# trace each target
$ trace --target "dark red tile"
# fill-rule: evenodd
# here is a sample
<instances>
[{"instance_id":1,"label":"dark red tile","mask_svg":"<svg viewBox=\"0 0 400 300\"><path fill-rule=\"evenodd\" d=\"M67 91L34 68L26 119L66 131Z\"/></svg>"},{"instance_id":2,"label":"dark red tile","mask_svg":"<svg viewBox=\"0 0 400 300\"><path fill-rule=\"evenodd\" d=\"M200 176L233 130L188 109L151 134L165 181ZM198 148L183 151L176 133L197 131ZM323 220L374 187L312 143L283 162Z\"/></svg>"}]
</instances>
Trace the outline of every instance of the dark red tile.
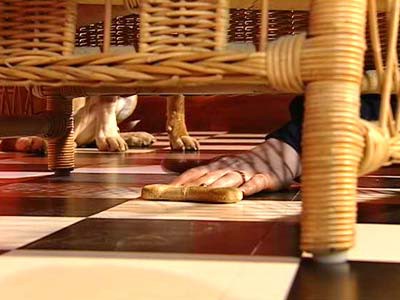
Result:
<instances>
[{"instance_id":1,"label":"dark red tile","mask_svg":"<svg viewBox=\"0 0 400 300\"><path fill-rule=\"evenodd\" d=\"M35 182L60 184L75 183L97 184L101 183L111 185L128 185L132 187L140 187L147 184L160 183L168 183L172 181L177 175L169 174L129 174L107 173L74 173L69 176L51 176L36 180Z\"/></svg>"},{"instance_id":2,"label":"dark red tile","mask_svg":"<svg viewBox=\"0 0 400 300\"><path fill-rule=\"evenodd\" d=\"M298 193L298 189L293 189L289 190L286 190L274 192L265 191L267 192L262 192L249 196L246 197L246 200L269 200L286 201L290 201L297 200L296 197Z\"/></svg>"},{"instance_id":3,"label":"dark red tile","mask_svg":"<svg viewBox=\"0 0 400 300\"><path fill-rule=\"evenodd\" d=\"M398 164L394 164L392 165L387 167L383 167L372 173L370 174L373 175L396 175L400 176L400 165Z\"/></svg>"},{"instance_id":4,"label":"dark red tile","mask_svg":"<svg viewBox=\"0 0 400 300\"><path fill-rule=\"evenodd\" d=\"M140 194L140 190L131 184L111 183L97 182L99 183L75 182L70 182L22 182L5 185L0 190L0 199L4 197L25 198L98 198L121 199L132 199L137 198Z\"/></svg>"},{"instance_id":5,"label":"dark red tile","mask_svg":"<svg viewBox=\"0 0 400 300\"><path fill-rule=\"evenodd\" d=\"M2 197L0 200L0 216L48 216L71 217L87 217L105 210L127 201L123 199L82 198L51 198L43 197L45 198L33 197L28 198L18 197Z\"/></svg>"},{"instance_id":6,"label":"dark red tile","mask_svg":"<svg viewBox=\"0 0 400 300\"><path fill-rule=\"evenodd\" d=\"M389 224L400 224L400 196L394 199L390 200L388 199L376 200L358 203L358 208L357 223L366 223Z\"/></svg>"},{"instance_id":7,"label":"dark red tile","mask_svg":"<svg viewBox=\"0 0 400 300\"><path fill-rule=\"evenodd\" d=\"M4 156L0 153L0 170L7 170L12 169L10 170L18 169L18 167L22 169L27 168L31 168L35 170L39 169L39 171L44 167L42 166L47 166L47 157L43 155L35 154L31 154L16 152L7 152Z\"/></svg>"},{"instance_id":8,"label":"dark red tile","mask_svg":"<svg viewBox=\"0 0 400 300\"><path fill-rule=\"evenodd\" d=\"M144 157L140 159L134 158L128 158L123 160L119 160L115 162L115 163L111 165L113 167L123 167L142 166L155 165L159 165L162 160L162 158L148 158ZM104 165L106 165L110 167L110 163L105 161ZM92 166L91 164L90 167Z\"/></svg>"},{"instance_id":9,"label":"dark red tile","mask_svg":"<svg viewBox=\"0 0 400 300\"><path fill-rule=\"evenodd\" d=\"M5 164L1 164L0 162L0 171L11 171L30 172L46 172L50 169L48 169L47 160L45 163L41 164L35 164L31 163L21 164L16 163L16 164L11 163Z\"/></svg>"},{"instance_id":10,"label":"dark red tile","mask_svg":"<svg viewBox=\"0 0 400 300\"><path fill-rule=\"evenodd\" d=\"M200 147L200 151L194 152L187 152L183 153L179 151L172 151L168 149L165 149L159 150L154 154L158 156L162 156L165 158L179 158L177 159L195 157L207 159L205 158L212 158L217 156L226 155L234 155L247 151L243 150L201 150L201 148ZM223 147L223 145L220 146Z\"/></svg>"},{"instance_id":11,"label":"dark red tile","mask_svg":"<svg viewBox=\"0 0 400 300\"><path fill-rule=\"evenodd\" d=\"M232 222L165 220L107 219L87 219L24 247L31 249L93 250L108 251L133 251L156 252L197 253L222 254L245 254L250 255L262 239L277 225L273 223L251 222Z\"/></svg>"},{"instance_id":12,"label":"dark red tile","mask_svg":"<svg viewBox=\"0 0 400 300\"><path fill-rule=\"evenodd\" d=\"M303 260L299 268L293 284L288 296L286 300L343 300L373 300L377 299L382 300L387 300L400 299L400 264L371 262L350 262L346 264L328 265L318 264L309 260Z\"/></svg>"},{"instance_id":13,"label":"dark red tile","mask_svg":"<svg viewBox=\"0 0 400 300\"><path fill-rule=\"evenodd\" d=\"M25 178L14 178L16 179L10 178L0 179L0 185L6 185L14 183L25 182L36 180L37 180L37 177L29 177Z\"/></svg>"},{"instance_id":14,"label":"dark red tile","mask_svg":"<svg viewBox=\"0 0 400 300\"><path fill-rule=\"evenodd\" d=\"M123 160L123 158L125 154L121 153L77 153L75 157L75 164L76 168L83 167L91 165L95 165L102 164L106 163L112 166L113 165L119 161Z\"/></svg>"},{"instance_id":15,"label":"dark red tile","mask_svg":"<svg viewBox=\"0 0 400 300\"><path fill-rule=\"evenodd\" d=\"M0 163L1 161L1 160L10 159L16 158L15 157L15 153L4 152L0 152Z\"/></svg>"},{"instance_id":16,"label":"dark red tile","mask_svg":"<svg viewBox=\"0 0 400 300\"><path fill-rule=\"evenodd\" d=\"M360 187L375 188L400 188L400 176L396 177L363 177L359 178L358 182L358 186Z\"/></svg>"},{"instance_id":17,"label":"dark red tile","mask_svg":"<svg viewBox=\"0 0 400 300\"><path fill-rule=\"evenodd\" d=\"M283 222L283 219L279 222L272 222L272 223L267 233L263 238L259 244L255 249L253 253L255 255L278 256L300 256L301 252L299 248L300 240L300 229L299 220L295 217L287 218L288 222ZM294 220L291 222L288 220Z\"/></svg>"}]
</instances>

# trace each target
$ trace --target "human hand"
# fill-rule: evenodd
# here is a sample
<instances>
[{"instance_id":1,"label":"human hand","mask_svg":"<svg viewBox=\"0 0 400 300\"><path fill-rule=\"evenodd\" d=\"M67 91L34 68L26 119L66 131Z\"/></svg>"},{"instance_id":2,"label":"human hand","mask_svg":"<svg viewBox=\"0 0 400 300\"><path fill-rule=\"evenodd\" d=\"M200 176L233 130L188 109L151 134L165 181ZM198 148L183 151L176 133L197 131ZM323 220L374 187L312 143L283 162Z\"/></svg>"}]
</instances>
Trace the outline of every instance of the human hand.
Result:
<instances>
[{"instance_id":1,"label":"human hand","mask_svg":"<svg viewBox=\"0 0 400 300\"><path fill-rule=\"evenodd\" d=\"M234 156L225 156L207 165L193 168L183 173L170 184L175 185L182 185L191 186L195 185L211 187L215 188L220 187L238 187L243 192L245 196L251 195L264 190L268 190L273 191L278 190L290 184L294 178L298 176L300 171L300 160L296 151L288 145L278 140L270 139L249 152Z\"/></svg>"}]
</instances>

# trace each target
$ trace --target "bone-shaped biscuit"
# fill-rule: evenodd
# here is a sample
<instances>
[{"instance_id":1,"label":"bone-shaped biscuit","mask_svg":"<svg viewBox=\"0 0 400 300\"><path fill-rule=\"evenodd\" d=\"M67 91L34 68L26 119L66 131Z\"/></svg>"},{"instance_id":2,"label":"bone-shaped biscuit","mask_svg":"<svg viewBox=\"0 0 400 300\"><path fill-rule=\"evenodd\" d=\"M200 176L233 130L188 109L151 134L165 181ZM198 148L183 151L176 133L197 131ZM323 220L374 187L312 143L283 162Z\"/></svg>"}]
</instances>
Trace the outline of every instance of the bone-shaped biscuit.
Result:
<instances>
[{"instance_id":1,"label":"bone-shaped biscuit","mask_svg":"<svg viewBox=\"0 0 400 300\"><path fill-rule=\"evenodd\" d=\"M141 197L146 200L159 200L182 201L198 202L219 203L236 203L243 199L243 193L237 188L213 188L197 186L176 186L160 184L154 184L143 187Z\"/></svg>"}]
</instances>

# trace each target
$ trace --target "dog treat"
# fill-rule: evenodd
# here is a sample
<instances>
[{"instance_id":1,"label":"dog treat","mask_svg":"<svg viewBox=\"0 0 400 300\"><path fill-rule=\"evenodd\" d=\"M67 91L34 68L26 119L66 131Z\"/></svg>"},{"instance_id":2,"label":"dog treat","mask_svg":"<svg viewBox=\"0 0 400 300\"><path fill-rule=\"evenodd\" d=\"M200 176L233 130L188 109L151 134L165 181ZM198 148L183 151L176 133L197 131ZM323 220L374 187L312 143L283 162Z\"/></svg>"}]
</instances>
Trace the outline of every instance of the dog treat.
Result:
<instances>
[{"instance_id":1,"label":"dog treat","mask_svg":"<svg viewBox=\"0 0 400 300\"><path fill-rule=\"evenodd\" d=\"M236 203L243 199L243 193L237 188L215 188L196 186L176 186L161 184L154 184L143 187L142 192L142 198L146 200L159 200L182 201L217 203Z\"/></svg>"}]
</instances>

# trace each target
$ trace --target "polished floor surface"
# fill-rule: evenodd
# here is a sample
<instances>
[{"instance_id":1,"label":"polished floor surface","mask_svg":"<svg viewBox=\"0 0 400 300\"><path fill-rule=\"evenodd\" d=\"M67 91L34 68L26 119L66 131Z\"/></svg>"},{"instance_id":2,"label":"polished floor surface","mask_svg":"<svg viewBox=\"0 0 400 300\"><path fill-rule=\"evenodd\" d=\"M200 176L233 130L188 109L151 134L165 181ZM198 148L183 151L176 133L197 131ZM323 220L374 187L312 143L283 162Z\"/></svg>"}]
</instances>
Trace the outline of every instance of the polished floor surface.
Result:
<instances>
[{"instance_id":1,"label":"polished floor surface","mask_svg":"<svg viewBox=\"0 0 400 300\"><path fill-rule=\"evenodd\" d=\"M263 193L250 197L238 204L218 205L191 203L151 202L139 200L140 190L143 185L153 183L169 183L177 174L167 168L177 171L205 162L219 155L232 154L250 149L263 140L263 134L231 134L224 132L193 132L201 141L202 149L200 153L170 153L166 134L159 134L157 143L150 149L131 150L126 153L101 153L94 149L79 149L77 157L76 169L70 177L58 177L47 171L46 158L20 154L0 153L0 294L6 299L221 299L225 300L288 299L344 300L363 299L400 299L400 167L388 167L359 180L358 215L356 246L349 253L349 263L327 266L314 263L299 251L299 221L301 209L301 195L297 186L279 193Z\"/></svg>"}]
</instances>

